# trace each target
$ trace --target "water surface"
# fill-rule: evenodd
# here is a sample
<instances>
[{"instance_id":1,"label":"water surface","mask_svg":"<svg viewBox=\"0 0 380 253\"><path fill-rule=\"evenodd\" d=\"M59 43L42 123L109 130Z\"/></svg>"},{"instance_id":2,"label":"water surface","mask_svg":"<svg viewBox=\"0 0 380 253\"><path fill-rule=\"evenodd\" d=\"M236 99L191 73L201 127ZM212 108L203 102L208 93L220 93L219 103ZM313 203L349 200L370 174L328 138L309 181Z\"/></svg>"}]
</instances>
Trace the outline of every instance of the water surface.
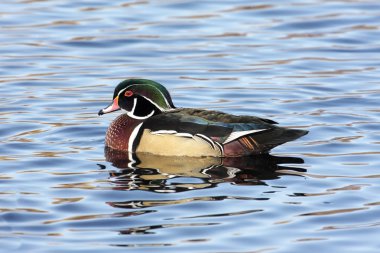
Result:
<instances>
[{"instance_id":1,"label":"water surface","mask_svg":"<svg viewBox=\"0 0 380 253\"><path fill-rule=\"evenodd\" d=\"M209 252L379 252L380 218L379 148L380 94L379 70L380 4L375 1L203 1L43 1L5 0L0 3L0 196L0 233L1 251L9 252ZM236 114L247 114L270 118L284 125L309 130L309 134L298 140L274 149L271 155L252 159L167 159L148 156L140 157L141 164L130 164L128 160L104 149L105 130L117 113L98 117L96 112L110 102L114 86L124 78L141 77L159 81L169 89L177 106L217 109Z\"/></svg>"}]
</instances>

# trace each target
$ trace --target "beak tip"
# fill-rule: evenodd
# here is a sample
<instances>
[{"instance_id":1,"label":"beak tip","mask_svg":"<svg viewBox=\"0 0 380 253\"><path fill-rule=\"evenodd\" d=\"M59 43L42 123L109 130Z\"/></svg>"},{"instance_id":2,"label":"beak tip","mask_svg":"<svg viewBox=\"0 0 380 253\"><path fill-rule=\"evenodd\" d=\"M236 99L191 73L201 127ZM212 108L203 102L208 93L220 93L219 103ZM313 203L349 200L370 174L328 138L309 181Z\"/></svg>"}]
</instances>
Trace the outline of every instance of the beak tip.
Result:
<instances>
[{"instance_id":1,"label":"beak tip","mask_svg":"<svg viewBox=\"0 0 380 253\"><path fill-rule=\"evenodd\" d=\"M104 113L102 108L100 111L99 109L98 116L102 116Z\"/></svg>"}]
</instances>

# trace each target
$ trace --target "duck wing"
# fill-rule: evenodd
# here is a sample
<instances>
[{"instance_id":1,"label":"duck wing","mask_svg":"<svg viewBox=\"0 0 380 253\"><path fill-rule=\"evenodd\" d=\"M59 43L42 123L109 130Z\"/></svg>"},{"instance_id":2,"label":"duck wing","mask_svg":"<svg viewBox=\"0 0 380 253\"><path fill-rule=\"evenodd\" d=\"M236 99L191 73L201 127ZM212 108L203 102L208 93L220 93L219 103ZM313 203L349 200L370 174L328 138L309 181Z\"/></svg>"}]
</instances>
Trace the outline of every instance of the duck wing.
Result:
<instances>
[{"instance_id":1,"label":"duck wing","mask_svg":"<svg viewBox=\"0 0 380 253\"><path fill-rule=\"evenodd\" d=\"M290 129L276 126L274 121L251 116L237 116L221 112L195 109L180 109L172 112L168 112L156 115L146 120L143 125L143 129L148 129L155 133L166 134L175 134L186 139L195 136L200 136L213 145L217 143L223 146L225 156L237 156L253 154L265 153L274 147L284 143L298 138L308 133L304 130Z\"/></svg>"},{"instance_id":2,"label":"duck wing","mask_svg":"<svg viewBox=\"0 0 380 253\"><path fill-rule=\"evenodd\" d=\"M178 112L182 112L184 114L202 118L208 121L214 122L225 123L261 123L274 124L278 124L278 123L270 119L261 118L253 116L245 116L247 115L240 116L234 115L219 111L211 110L207 110L188 108L183 108L178 110Z\"/></svg>"}]
</instances>

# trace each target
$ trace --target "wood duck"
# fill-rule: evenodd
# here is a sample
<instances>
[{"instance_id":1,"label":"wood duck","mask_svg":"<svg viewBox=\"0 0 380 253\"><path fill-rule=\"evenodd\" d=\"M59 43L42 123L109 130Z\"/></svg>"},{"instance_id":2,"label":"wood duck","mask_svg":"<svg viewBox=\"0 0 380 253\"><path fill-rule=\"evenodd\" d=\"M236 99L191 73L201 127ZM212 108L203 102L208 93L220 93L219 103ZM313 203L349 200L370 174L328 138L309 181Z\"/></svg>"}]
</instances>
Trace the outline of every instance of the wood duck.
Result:
<instances>
[{"instance_id":1,"label":"wood duck","mask_svg":"<svg viewBox=\"0 0 380 253\"><path fill-rule=\"evenodd\" d=\"M236 116L218 111L186 108L176 108L173 103L170 94L164 86L154 81L143 79L127 79L118 84L114 91L112 104L99 111L98 116L122 109L127 112L119 116L111 123L107 131L105 141L106 146L112 149L133 153L147 153L164 156L217 157L235 157L267 153L273 148L286 142L294 140L308 133L308 131L296 129L290 129L276 126L277 122L267 119L251 116Z\"/></svg>"}]
</instances>

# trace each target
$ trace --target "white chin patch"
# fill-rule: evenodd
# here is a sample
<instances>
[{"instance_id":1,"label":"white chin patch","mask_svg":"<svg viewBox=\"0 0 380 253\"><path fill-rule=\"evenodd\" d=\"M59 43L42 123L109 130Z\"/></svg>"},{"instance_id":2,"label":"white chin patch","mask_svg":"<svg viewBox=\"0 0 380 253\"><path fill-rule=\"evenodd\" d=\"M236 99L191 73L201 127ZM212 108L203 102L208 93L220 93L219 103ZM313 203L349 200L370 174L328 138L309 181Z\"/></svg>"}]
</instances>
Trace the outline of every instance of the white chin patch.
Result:
<instances>
[{"instance_id":1,"label":"white chin patch","mask_svg":"<svg viewBox=\"0 0 380 253\"><path fill-rule=\"evenodd\" d=\"M131 111L126 111L126 112L128 116L135 119L142 120L146 119L152 116L153 116L155 111L153 109L152 112L145 116L139 116L135 115L135 112L137 104L137 98L134 98L132 110L131 108Z\"/></svg>"},{"instance_id":2,"label":"white chin patch","mask_svg":"<svg viewBox=\"0 0 380 253\"><path fill-rule=\"evenodd\" d=\"M145 116L139 116L135 115L131 112L127 111L126 112L128 116L135 119L142 120L146 119L154 115L155 111L153 110L151 113Z\"/></svg>"}]
</instances>

